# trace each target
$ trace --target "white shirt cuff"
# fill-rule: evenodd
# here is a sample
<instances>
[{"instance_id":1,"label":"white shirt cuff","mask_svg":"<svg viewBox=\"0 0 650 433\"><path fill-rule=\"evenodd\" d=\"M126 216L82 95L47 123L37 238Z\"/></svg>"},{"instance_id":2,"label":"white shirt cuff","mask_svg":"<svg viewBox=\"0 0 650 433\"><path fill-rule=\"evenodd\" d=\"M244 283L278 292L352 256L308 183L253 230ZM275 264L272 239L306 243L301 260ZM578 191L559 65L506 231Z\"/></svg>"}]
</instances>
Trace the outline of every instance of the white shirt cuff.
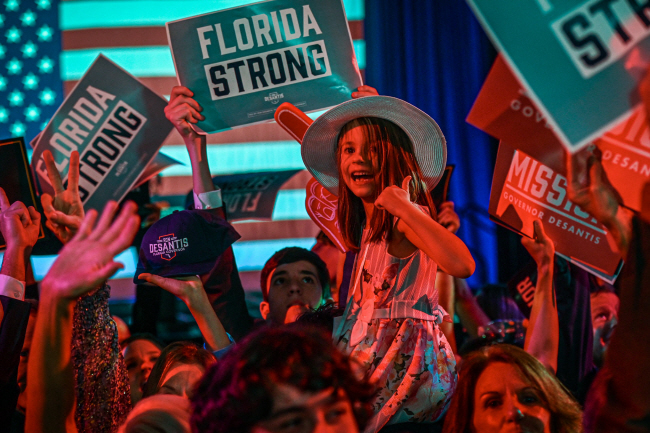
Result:
<instances>
[{"instance_id":1,"label":"white shirt cuff","mask_svg":"<svg viewBox=\"0 0 650 433\"><path fill-rule=\"evenodd\" d=\"M215 209L223 206L223 202L222 201L221 190L218 188L213 191L198 194L193 191L195 209Z\"/></svg>"},{"instance_id":2,"label":"white shirt cuff","mask_svg":"<svg viewBox=\"0 0 650 433\"><path fill-rule=\"evenodd\" d=\"M25 283L14 278L0 273L0 294L11 298L24 301L25 293Z\"/></svg>"}]
</instances>

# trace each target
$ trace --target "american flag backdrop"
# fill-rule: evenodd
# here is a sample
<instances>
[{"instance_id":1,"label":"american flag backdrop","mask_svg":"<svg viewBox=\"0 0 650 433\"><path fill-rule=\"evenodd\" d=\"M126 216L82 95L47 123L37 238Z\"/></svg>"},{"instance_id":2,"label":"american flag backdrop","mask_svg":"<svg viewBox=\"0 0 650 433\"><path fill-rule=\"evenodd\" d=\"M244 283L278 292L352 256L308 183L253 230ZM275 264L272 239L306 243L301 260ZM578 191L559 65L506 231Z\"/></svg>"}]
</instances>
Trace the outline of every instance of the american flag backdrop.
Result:
<instances>
[{"instance_id":1,"label":"american flag backdrop","mask_svg":"<svg viewBox=\"0 0 650 433\"><path fill-rule=\"evenodd\" d=\"M1 0L3 6L0 16L0 139L23 135L28 143L45 125L65 96L82 76L100 52L138 78L157 93L166 97L177 83L171 53L168 46L164 22L254 2L244 0ZM305 186L310 176L303 170L286 183L278 195L272 221L234 223L243 238L235 244L234 248L243 283L247 291L259 290L259 273L265 261L278 249L292 245L310 248L319 229L311 221L305 210ZM242 128L208 136L208 157L213 175L304 168L298 143L273 122ZM170 204L167 212L182 208L187 194L192 186L190 165L181 137L174 131L166 140L161 151L185 164L167 168L153 183L153 201L164 201ZM365 67L365 47L363 35L364 0L343 0L360 69ZM121 256L127 268L116 276L126 282L133 275L135 254L134 248ZM44 274L53 258L45 257L34 261L37 279Z\"/></svg>"}]
</instances>

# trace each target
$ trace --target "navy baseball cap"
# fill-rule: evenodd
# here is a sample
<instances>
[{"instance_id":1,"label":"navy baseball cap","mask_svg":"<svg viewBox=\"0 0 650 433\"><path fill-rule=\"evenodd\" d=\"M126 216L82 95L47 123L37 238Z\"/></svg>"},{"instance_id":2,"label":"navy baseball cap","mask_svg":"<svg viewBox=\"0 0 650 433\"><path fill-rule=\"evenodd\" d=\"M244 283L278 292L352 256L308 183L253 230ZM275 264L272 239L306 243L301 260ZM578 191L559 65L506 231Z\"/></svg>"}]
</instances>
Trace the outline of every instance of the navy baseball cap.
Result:
<instances>
[{"instance_id":1,"label":"navy baseball cap","mask_svg":"<svg viewBox=\"0 0 650 433\"><path fill-rule=\"evenodd\" d=\"M149 273L164 277L177 277L206 274L212 270L219 256L240 237L236 230L227 222L210 210L185 210L175 212L159 220L148 229L143 238L138 256L138 263L133 281L137 284L142 284L147 282L138 278L141 273Z\"/></svg>"}]
</instances>

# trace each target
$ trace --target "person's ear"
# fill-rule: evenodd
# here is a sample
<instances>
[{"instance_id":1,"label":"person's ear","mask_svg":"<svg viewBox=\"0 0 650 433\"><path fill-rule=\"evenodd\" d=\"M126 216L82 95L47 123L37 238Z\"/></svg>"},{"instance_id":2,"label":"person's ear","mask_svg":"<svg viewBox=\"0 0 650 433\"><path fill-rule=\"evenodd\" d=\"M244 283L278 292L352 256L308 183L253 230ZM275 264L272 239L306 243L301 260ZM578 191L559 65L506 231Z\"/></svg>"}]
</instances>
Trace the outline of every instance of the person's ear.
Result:
<instances>
[{"instance_id":1,"label":"person's ear","mask_svg":"<svg viewBox=\"0 0 650 433\"><path fill-rule=\"evenodd\" d=\"M270 312L269 303L265 301L262 301L259 306L261 315L264 320L266 320Z\"/></svg>"}]
</instances>

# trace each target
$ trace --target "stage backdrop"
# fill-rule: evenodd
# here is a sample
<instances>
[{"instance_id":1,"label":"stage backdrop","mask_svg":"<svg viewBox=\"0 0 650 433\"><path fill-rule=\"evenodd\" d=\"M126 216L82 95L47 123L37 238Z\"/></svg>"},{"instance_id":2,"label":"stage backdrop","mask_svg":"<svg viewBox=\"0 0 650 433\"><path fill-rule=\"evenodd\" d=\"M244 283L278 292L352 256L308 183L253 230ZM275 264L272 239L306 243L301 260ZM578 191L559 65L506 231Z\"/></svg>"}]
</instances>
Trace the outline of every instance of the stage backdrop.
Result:
<instances>
[{"instance_id":1,"label":"stage backdrop","mask_svg":"<svg viewBox=\"0 0 650 433\"><path fill-rule=\"evenodd\" d=\"M461 218L461 228L458 234L469 247L477 263L476 272L469 282L475 286L490 281L497 281L497 246L495 225L489 221L487 211L496 145L487 135L466 123L465 119L494 59L495 53L479 24L464 1L378 0L366 0L365 38L366 42L366 83L377 88L379 93L404 99L426 112L436 120L447 139L448 151L448 163L457 165L450 183L450 195Z\"/></svg>"},{"instance_id":2,"label":"stage backdrop","mask_svg":"<svg viewBox=\"0 0 650 433\"><path fill-rule=\"evenodd\" d=\"M25 135L26 143L33 139L93 61L100 52L135 76L157 93L167 97L177 82L164 22L255 2L248 0L13 0L5 0L0 16L0 138ZM293 245L311 248L319 229L311 221L305 209L305 185L310 177L303 171L290 180L279 193L272 222L237 222L236 227L243 237L235 244L234 250L246 290L259 290L259 273L265 261L278 249ZM213 175L296 169L304 169L298 143L273 122L208 136L208 156ZM168 201L171 206L167 212L182 208L186 194L192 187L189 160L180 136L174 131L163 145L162 152L187 164L166 169L155 186L155 200ZM343 0L361 73L365 66L365 45L363 33L364 0ZM52 256L35 261L37 278L42 276L52 263ZM131 250L122 256L132 274L135 254ZM128 281L128 272L121 272L118 276Z\"/></svg>"}]
</instances>

